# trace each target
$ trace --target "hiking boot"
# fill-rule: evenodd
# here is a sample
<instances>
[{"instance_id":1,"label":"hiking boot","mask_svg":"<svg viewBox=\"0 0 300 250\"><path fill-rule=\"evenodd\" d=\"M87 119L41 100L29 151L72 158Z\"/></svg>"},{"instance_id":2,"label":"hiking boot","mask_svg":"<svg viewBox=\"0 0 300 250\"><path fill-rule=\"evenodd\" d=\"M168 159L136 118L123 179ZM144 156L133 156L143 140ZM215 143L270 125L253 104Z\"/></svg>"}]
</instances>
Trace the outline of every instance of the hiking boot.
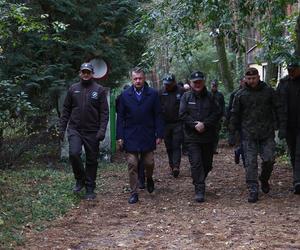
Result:
<instances>
[{"instance_id":1,"label":"hiking boot","mask_svg":"<svg viewBox=\"0 0 300 250\"><path fill-rule=\"evenodd\" d=\"M95 194L93 189L88 188L86 191L86 193L84 197L85 200L94 200L96 198L96 194Z\"/></svg>"},{"instance_id":2,"label":"hiking boot","mask_svg":"<svg viewBox=\"0 0 300 250\"><path fill-rule=\"evenodd\" d=\"M234 158L235 164L239 164L240 162L240 155L238 151L239 150L234 150Z\"/></svg>"},{"instance_id":3,"label":"hiking boot","mask_svg":"<svg viewBox=\"0 0 300 250\"><path fill-rule=\"evenodd\" d=\"M300 195L300 183L296 183L294 186L294 194Z\"/></svg>"},{"instance_id":4,"label":"hiking boot","mask_svg":"<svg viewBox=\"0 0 300 250\"><path fill-rule=\"evenodd\" d=\"M200 203L205 201L204 196L204 192L197 192L195 196L195 201Z\"/></svg>"},{"instance_id":5,"label":"hiking boot","mask_svg":"<svg viewBox=\"0 0 300 250\"><path fill-rule=\"evenodd\" d=\"M75 193L79 193L84 187L84 181L82 180L76 180L76 183L73 189L74 194Z\"/></svg>"},{"instance_id":6,"label":"hiking boot","mask_svg":"<svg viewBox=\"0 0 300 250\"><path fill-rule=\"evenodd\" d=\"M147 189L149 193L152 193L154 190L154 182L152 178L147 178Z\"/></svg>"},{"instance_id":7,"label":"hiking boot","mask_svg":"<svg viewBox=\"0 0 300 250\"><path fill-rule=\"evenodd\" d=\"M261 185L261 189L263 193L267 193L265 194L269 193L270 189L270 186L268 180L263 180L260 178Z\"/></svg>"},{"instance_id":8,"label":"hiking boot","mask_svg":"<svg viewBox=\"0 0 300 250\"><path fill-rule=\"evenodd\" d=\"M136 193L133 194L132 193L128 200L129 205L130 204L133 204L138 202L138 194Z\"/></svg>"},{"instance_id":9,"label":"hiking boot","mask_svg":"<svg viewBox=\"0 0 300 250\"><path fill-rule=\"evenodd\" d=\"M172 173L175 178L177 178L178 177L180 172L179 169L180 168L174 167Z\"/></svg>"},{"instance_id":10,"label":"hiking boot","mask_svg":"<svg viewBox=\"0 0 300 250\"><path fill-rule=\"evenodd\" d=\"M258 193L257 186L253 186L249 188L249 193L248 202L251 203L256 203L258 200Z\"/></svg>"}]
</instances>

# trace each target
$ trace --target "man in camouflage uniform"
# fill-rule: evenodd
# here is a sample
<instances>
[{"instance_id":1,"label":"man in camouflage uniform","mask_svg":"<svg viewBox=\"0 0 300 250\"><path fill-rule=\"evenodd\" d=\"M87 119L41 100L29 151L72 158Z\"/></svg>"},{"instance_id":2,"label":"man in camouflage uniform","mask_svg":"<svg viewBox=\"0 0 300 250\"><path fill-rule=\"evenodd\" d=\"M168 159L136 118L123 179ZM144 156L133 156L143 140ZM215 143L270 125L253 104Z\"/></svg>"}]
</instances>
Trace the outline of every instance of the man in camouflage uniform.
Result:
<instances>
[{"instance_id":1,"label":"man in camouflage uniform","mask_svg":"<svg viewBox=\"0 0 300 250\"><path fill-rule=\"evenodd\" d=\"M159 95L162 109L162 113L165 124L164 129L164 140L168 156L170 168L174 177L177 178L179 174L181 158L181 146L183 139L182 121L179 118L179 108L181 97L184 92L183 88L176 84L175 77L173 74L166 76L163 80L164 87L159 91Z\"/></svg>"},{"instance_id":2,"label":"man in camouflage uniform","mask_svg":"<svg viewBox=\"0 0 300 250\"><path fill-rule=\"evenodd\" d=\"M264 193L268 193L270 189L269 182L275 160L275 148L274 133L276 121L274 114L280 114L280 107L273 89L265 83L261 81L257 69L253 68L249 68L246 72L245 77L245 87L236 93L231 111L230 124L230 130L233 134L237 129L241 129L243 147L245 156L246 180L249 190L249 195L248 202L255 203L258 199L258 170L257 157L258 153L262 159L261 173L259 177L261 184L261 188Z\"/></svg>"},{"instance_id":3,"label":"man in camouflage uniform","mask_svg":"<svg viewBox=\"0 0 300 250\"><path fill-rule=\"evenodd\" d=\"M299 62L288 65L288 76L280 80L279 84L276 91L280 97L281 103L284 109L284 115L283 123L279 126L279 130L278 137L281 139L286 138L289 150L292 165L293 169L293 176L294 194L300 194L300 98L300 67Z\"/></svg>"},{"instance_id":4,"label":"man in camouflage uniform","mask_svg":"<svg viewBox=\"0 0 300 250\"><path fill-rule=\"evenodd\" d=\"M195 198L196 202L204 202L205 188L205 181L208 174L212 170L213 152L214 154L213 145L216 134L216 125L218 124L221 114L219 107L215 100L212 98L211 94L207 89L205 85L205 75L199 71L193 73L191 76L191 91L185 92L181 99L179 114L180 118L183 120L184 126L184 139L187 145L190 164L191 164L191 173L195 190Z\"/></svg>"}]
</instances>

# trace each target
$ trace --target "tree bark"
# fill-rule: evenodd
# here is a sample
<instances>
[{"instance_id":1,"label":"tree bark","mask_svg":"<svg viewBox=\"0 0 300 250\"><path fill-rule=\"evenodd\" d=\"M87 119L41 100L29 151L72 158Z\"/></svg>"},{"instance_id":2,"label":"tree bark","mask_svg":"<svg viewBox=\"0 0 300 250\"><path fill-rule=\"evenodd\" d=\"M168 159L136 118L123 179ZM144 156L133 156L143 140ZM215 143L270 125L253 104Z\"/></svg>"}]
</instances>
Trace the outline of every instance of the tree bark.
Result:
<instances>
[{"instance_id":1,"label":"tree bark","mask_svg":"<svg viewBox=\"0 0 300 250\"><path fill-rule=\"evenodd\" d=\"M229 92L233 91L233 81L232 76L229 65L226 52L225 45L225 41L224 34L220 32L215 38L215 43L218 57L219 61L219 67L221 78L226 90Z\"/></svg>"}]
</instances>

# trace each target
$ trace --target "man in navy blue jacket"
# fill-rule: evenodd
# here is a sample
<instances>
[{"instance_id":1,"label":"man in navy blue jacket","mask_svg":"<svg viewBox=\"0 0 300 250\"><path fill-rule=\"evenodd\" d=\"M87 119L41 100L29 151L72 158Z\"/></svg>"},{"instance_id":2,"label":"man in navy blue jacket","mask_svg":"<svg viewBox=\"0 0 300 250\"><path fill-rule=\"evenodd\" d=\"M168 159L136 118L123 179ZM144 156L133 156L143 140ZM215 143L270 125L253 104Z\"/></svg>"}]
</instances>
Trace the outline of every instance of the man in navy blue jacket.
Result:
<instances>
[{"instance_id":1,"label":"man in navy blue jacket","mask_svg":"<svg viewBox=\"0 0 300 250\"><path fill-rule=\"evenodd\" d=\"M132 80L132 86L124 91L121 95L119 101L117 125L117 138L119 146L124 148L127 154L127 158L130 184L131 190L131 194L128 202L131 204L138 202L138 163L140 159L143 161L146 173L147 183L147 189L150 194L154 191L154 182L152 177L154 166L154 157L153 152L156 148L156 145L160 143L164 133L162 116L158 92L152 88L145 85L145 74L143 70L139 68L133 69L131 74Z\"/></svg>"}]
</instances>

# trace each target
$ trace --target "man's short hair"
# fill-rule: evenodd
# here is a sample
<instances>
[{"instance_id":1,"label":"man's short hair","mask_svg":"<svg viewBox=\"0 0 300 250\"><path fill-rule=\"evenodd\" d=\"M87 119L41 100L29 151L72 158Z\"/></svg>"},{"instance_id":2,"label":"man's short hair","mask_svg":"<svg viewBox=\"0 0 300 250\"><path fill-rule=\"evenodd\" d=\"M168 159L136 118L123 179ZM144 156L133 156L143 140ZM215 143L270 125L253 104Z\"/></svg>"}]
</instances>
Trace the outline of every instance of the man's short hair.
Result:
<instances>
[{"instance_id":1,"label":"man's short hair","mask_svg":"<svg viewBox=\"0 0 300 250\"><path fill-rule=\"evenodd\" d=\"M137 73L140 74L141 73L145 75L145 71L140 67L136 67L131 70L131 76L133 73Z\"/></svg>"},{"instance_id":2,"label":"man's short hair","mask_svg":"<svg viewBox=\"0 0 300 250\"><path fill-rule=\"evenodd\" d=\"M246 76L250 76L259 75L259 73L257 69L252 67L251 67L247 69L245 73Z\"/></svg>"}]
</instances>

